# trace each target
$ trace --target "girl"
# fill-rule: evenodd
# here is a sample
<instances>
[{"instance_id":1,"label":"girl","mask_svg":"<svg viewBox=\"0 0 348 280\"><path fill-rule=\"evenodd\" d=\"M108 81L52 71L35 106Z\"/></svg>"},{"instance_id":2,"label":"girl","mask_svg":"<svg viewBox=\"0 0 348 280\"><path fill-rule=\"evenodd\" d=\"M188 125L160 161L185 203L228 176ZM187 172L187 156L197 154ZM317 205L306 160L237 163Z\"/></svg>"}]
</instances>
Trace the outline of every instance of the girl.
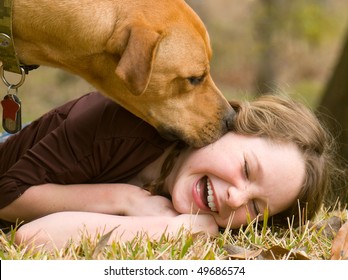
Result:
<instances>
[{"instance_id":1,"label":"girl","mask_svg":"<svg viewBox=\"0 0 348 280\"><path fill-rule=\"evenodd\" d=\"M313 114L302 105L289 99L272 96L264 96L252 102L236 102L230 103L238 114L234 120L234 129L216 142L201 149L194 149L181 143L173 143L162 138L155 129L98 93L91 93L51 111L10 138L0 146L1 171L0 184L0 217L4 231L17 223L24 223L16 232L16 242L32 242L62 248L70 238L77 239L83 229L92 235L115 228L111 238L132 239L138 231L144 231L154 238L158 237L166 230L172 234L182 226L195 231L205 231L212 234L217 233L219 227L237 228L247 223L248 217L261 219L265 209L273 218L273 222L287 224L287 219L295 216L294 221L301 222L298 217L299 207L306 207L307 218L312 218L320 206L330 182L330 172L333 166L330 154L330 138Z\"/></svg>"}]
</instances>

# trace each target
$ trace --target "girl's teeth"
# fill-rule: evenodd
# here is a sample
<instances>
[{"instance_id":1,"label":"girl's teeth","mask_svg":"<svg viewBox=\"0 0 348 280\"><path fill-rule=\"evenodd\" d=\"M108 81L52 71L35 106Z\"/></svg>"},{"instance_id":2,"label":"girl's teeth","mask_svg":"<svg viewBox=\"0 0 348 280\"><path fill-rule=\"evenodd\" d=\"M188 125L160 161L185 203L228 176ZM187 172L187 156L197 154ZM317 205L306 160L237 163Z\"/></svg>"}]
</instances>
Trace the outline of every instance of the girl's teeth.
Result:
<instances>
[{"instance_id":1,"label":"girl's teeth","mask_svg":"<svg viewBox=\"0 0 348 280\"><path fill-rule=\"evenodd\" d=\"M207 184L208 194L207 199L209 208L210 206L211 211L215 212L217 211L216 206L214 202L214 193L211 187L209 179L207 179Z\"/></svg>"},{"instance_id":2,"label":"girl's teeth","mask_svg":"<svg viewBox=\"0 0 348 280\"><path fill-rule=\"evenodd\" d=\"M212 201L211 203L208 203L209 207L210 207L211 211L216 212L217 210L215 205Z\"/></svg>"}]
</instances>

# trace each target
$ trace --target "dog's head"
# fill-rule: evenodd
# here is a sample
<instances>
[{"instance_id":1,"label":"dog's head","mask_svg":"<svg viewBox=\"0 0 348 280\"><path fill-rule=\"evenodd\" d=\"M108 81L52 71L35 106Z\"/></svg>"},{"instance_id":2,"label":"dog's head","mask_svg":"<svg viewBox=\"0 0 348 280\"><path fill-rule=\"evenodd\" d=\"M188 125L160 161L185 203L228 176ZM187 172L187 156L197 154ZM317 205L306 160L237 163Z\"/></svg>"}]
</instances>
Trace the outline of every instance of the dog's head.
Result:
<instances>
[{"instance_id":1,"label":"dog's head","mask_svg":"<svg viewBox=\"0 0 348 280\"><path fill-rule=\"evenodd\" d=\"M143 22L131 25L125 45L116 69L116 73L133 96L123 106L149 123L159 130L163 136L172 139L178 138L198 148L213 142L227 132L233 120L234 111L214 83L210 74L210 61L212 53L208 34L203 24L195 13L183 2L179 1L181 6L173 8L171 14L167 13L165 18L161 17L157 19L155 10L151 24ZM159 23L162 19L161 25L156 25L156 18Z\"/></svg>"},{"instance_id":2,"label":"dog's head","mask_svg":"<svg viewBox=\"0 0 348 280\"><path fill-rule=\"evenodd\" d=\"M15 1L14 20L15 45L21 61L27 64L48 65L63 68L84 78L105 94L136 115L152 125L169 138L179 138L196 147L204 146L216 140L226 132L232 122L234 112L214 83L210 75L210 67L211 49L208 34L202 22L193 10L182 0L134 0L130 1L105 1L104 5L96 4L95 10L86 6L76 7L77 1L66 1L56 9L54 16L56 20L52 21L52 15L46 11L53 1L46 1L44 8L37 5L29 5L25 9L21 8L20 1ZM28 14L36 14L35 20L29 26L27 22ZM88 20L93 14L93 21Z\"/></svg>"}]
</instances>

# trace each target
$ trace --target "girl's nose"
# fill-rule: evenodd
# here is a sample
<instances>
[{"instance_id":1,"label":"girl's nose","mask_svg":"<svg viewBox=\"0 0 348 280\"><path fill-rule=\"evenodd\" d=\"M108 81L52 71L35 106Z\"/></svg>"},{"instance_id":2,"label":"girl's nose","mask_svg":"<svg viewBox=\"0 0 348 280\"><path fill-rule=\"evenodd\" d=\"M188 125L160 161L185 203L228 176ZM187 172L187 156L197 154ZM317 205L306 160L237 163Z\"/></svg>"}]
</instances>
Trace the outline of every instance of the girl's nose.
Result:
<instances>
[{"instance_id":1,"label":"girl's nose","mask_svg":"<svg viewBox=\"0 0 348 280\"><path fill-rule=\"evenodd\" d=\"M229 204L227 205L233 209L237 209L242 206L247 205L248 201L248 194L246 189L230 186L227 191L227 199L226 203Z\"/></svg>"}]
</instances>

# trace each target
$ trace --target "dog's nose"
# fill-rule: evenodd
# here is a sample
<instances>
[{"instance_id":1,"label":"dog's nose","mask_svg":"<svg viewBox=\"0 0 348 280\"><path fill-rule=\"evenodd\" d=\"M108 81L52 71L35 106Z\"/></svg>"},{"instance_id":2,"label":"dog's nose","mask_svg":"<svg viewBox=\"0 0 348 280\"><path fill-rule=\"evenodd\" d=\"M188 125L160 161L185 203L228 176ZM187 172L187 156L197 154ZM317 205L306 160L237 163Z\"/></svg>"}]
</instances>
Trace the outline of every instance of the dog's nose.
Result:
<instances>
[{"instance_id":1,"label":"dog's nose","mask_svg":"<svg viewBox=\"0 0 348 280\"><path fill-rule=\"evenodd\" d=\"M234 122L236 114L235 110L232 109L232 107L230 111L227 115L224 120L226 127L228 131L233 130L234 126Z\"/></svg>"}]
</instances>

